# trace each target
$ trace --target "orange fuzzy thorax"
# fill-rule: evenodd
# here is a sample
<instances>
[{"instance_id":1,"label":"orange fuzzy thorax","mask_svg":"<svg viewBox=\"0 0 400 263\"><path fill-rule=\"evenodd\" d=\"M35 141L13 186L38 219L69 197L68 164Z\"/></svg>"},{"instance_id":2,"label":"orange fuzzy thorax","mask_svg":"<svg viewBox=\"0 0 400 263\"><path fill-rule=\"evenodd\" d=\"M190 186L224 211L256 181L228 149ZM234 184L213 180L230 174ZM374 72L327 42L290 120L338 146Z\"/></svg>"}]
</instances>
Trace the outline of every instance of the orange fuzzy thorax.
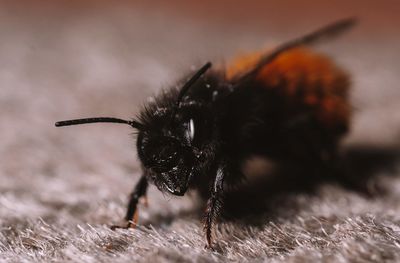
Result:
<instances>
[{"instance_id":1,"label":"orange fuzzy thorax","mask_svg":"<svg viewBox=\"0 0 400 263\"><path fill-rule=\"evenodd\" d=\"M295 110L298 106L309 108L315 115L318 120L328 128L341 127L348 127L351 112L348 99L349 81L347 74L336 66L328 57L315 53L305 48L297 48L285 52L280 55L272 62L263 67L256 76L256 79L264 84L266 88L275 89L286 98L289 107ZM234 79L255 66L260 59L263 53L259 52L240 57L233 61L226 71L226 76L228 80Z\"/></svg>"}]
</instances>

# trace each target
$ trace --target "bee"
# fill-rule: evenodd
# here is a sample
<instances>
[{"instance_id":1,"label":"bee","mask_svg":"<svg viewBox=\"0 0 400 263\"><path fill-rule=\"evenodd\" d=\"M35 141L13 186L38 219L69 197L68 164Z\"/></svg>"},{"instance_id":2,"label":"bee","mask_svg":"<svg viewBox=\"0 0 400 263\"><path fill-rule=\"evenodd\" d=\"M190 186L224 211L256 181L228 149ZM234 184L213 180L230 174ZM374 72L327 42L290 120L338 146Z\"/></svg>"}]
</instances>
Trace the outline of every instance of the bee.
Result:
<instances>
[{"instance_id":1,"label":"bee","mask_svg":"<svg viewBox=\"0 0 400 263\"><path fill-rule=\"evenodd\" d=\"M189 189L197 189L208 198L204 220L206 247L213 248L212 229L223 206L224 187L242 182L244 175L240 164L250 156L264 156L272 160L286 161L295 160L300 163L321 164L328 166L336 159L340 139L348 132L351 115L351 108L348 97L349 89L349 76L327 57L310 50L307 46L337 35L355 25L355 18L341 20L279 46L272 51L246 55L236 60L225 69L210 70L212 64L208 62L192 75L185 77L181 88L173 87L165 91L144 106L137 117L131 120L107 117L78 119L56 122L56 127L81 124L105 122L126 124L137 130L137 151L142 167L142 175L130 196L125 219L127 225L111 227L133 227L137 224L139 199L146 197L147 188L151 182L161 191L182 197Z\"/></svg>"}]
</instances>

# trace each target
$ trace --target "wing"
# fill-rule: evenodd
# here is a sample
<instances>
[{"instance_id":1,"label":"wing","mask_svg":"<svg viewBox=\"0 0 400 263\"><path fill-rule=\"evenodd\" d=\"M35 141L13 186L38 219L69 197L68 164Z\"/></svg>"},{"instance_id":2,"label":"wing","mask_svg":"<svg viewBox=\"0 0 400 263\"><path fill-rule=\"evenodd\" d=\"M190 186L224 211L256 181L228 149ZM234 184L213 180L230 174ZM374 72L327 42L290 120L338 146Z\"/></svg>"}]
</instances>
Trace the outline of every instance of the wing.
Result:
<instances>
[{"instance_id":1,"label":"wing","mask_svg":"<svg viewBox=\"0 0 400 263\"><path fill-rule=\"evenodd\" d=\"M350 18L346 19L340 20L334 23L319 29L311 33L305 35L296 39L289 41L279 46L273 51L263 55L255 67L241 75L232 82L239 83L255 76L265 66L273 61L281 54L287 51L300 46L314 44L324 40L332 38L340 34L349 29L355 25L357 21L355 18Z\"/></svg>"}]
</instances>

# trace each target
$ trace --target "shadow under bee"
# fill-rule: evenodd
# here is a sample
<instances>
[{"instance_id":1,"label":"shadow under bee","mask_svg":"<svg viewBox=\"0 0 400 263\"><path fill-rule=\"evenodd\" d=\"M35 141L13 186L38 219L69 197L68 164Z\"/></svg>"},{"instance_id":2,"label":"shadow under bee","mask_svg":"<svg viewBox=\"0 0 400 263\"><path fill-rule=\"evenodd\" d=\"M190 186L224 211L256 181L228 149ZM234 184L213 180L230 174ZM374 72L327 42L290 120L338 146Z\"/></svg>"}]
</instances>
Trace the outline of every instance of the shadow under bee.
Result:
<instances>
[{"instance_id":1,"label":"shadow under bee","mask_svg":"<svg viewBox=\"0 0 400 263\"><path fill-rule=\"evenodd\" d=\"M400 149L396 148L383 148L359 145L348 148L341 156L338 162L338 167L335 171L321 170L311 166L307 167L300 165L293 164L279 169L274 169L273 173L255 180L246 183L243 187L227 192L225 196L223 214L225 220L238 219L246 218L251 221L258 221L251 215L268 215L268 217L282 216L280 213L285 210L295 210L302 209L295 206L297 205L290 201L290 195L298 193L304 193L313 194L321 184L333 184L338 185L348 190L354 191L368 198L372 198L386 194L386 190L379 181L379 175L392 176L396 175L398 164L400 160Z\"/></svg>"}]
</instances>

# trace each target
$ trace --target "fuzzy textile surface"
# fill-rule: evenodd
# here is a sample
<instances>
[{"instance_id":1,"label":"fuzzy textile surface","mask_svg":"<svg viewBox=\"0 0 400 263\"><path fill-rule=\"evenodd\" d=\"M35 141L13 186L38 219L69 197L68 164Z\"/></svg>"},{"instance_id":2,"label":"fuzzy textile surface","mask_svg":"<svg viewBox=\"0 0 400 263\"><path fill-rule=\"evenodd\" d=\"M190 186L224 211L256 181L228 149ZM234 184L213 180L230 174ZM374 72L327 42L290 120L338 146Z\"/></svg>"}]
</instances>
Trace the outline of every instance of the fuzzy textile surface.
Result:
<instances>
[{"instance_id":1,"label":"fuzzy textile surface","mask_svg":"<svg viewBox=\"0 0 400 263\"><path fill-rule=\"evenodd\" d=\"M400 108L399 65L400 58L398 30L400 9L396 1L381 1L366 8L363 0L348 4L343 1L334 6L316 6L305 0L304 17L294 11L304 9L286 1L280 6L266 6L249 10L236 8L223 19L218 14L226 9L222 6L195 9L183 5L176 9L160 4L160 11L151 5L138 7L128 3L112 6L87 1L83 4L56 4L52 1L44 1L41 7L35 4L20 5L1 1L0 16L0 132L0 262L239 262L400 262ZM352 99L355 110L352 131L343 143L343 160L351 169L350 176L356 179L362 187L350 187L339 180L319 183L307 182L300 173L295 179L281 182L276 186L245 187L227 195L225 216L215 228L215 251L206 250L201 222L204 205L193 192L181 198L164 195L152 186L148 190L148 207L140 203L139 225L136 229L111 231L108 225L119 223L124 216L127 197L141 174L135 147L135 136L128 126L107 124L85 125L68 128L54 128L54 122L59 120L95 116L112 116L126 118L134 116L147 99L162 88L174 85L180 76L207 60L222 64L241 51L259 49L276 44L343 17L357 14L361 23L351 32L336 40L320 44L317 49L328 54L351 73L353 82ZM265 10L267 19L261 19L260 9ZM243 14L254 12L254 17Z\"/></svg>"}]
</instances>

